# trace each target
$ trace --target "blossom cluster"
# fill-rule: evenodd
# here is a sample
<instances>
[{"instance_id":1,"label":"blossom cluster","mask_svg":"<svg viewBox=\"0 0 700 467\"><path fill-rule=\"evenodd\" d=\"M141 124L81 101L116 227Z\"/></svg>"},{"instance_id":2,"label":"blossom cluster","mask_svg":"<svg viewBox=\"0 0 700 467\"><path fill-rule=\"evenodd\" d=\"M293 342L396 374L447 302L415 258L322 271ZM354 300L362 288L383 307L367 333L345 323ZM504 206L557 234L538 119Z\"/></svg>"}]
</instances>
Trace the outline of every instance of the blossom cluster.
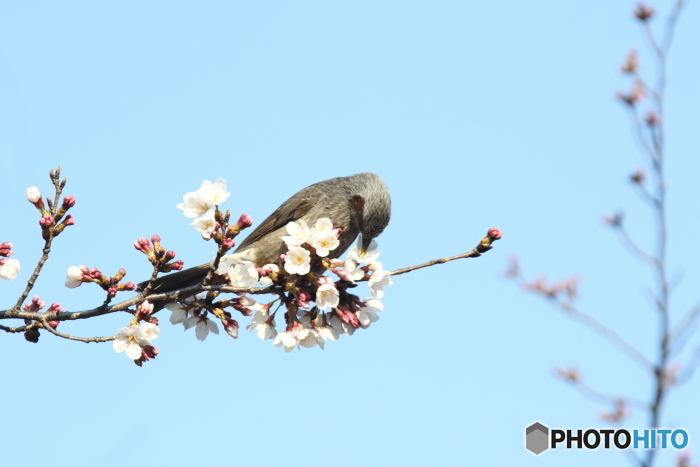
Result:
<instances>
[{"instance_id":1,"label":"blossom cluster","mask_svg":"<svg viewBox=\"0 0 700 467\"><path fill-rule=\"evenodd\" d=\"M171 312L171 324L182 324L185 330L195 328L195 336L200 340L206 339L210 332L219 334L218 320L231 337L237 337L239 325L225 308L230 307L244 315L253 317L246 329L255 332L263 340L272 339L275 346L283 346L288 353L296 347L324 347L327 340L337 340L341 334L351 335L359 328L366 328L379 319L378 313L384 309L380 299L384 294L384 287L393 284L391 275L378 260L380 253L374 239L365 251L360 240L349 252L345 261L328 258L329 254L339 246L340 228L335 227L329 218L320 218L310 227L304 219L288 223L286 227L287 235L282 237L288 251L281 255L277 264L268 264L258 268L251 261L242 261L235 255L222 255L215 270L216 276L225 278L230 285L237 287L271 286L271 293L277 293L280 297L267 304L258 303L244 293L231 300L218 300L219 292L204 292L191 299L165 305ZM364 299L348 292L355 282L367 281L371 296ZM275 320L277 310L270 311L275 302L287 309L284 315L286 326L284 331L278 332ZM323 275L327 271L334 273L338 279L334 282L331 276Z\"/></svg>"},{"instance_id":2,"label":"blossom cluster","mask_svg":"<svg viewBox=\"0 0 700 467\"><path fill-rule=\"evenodd\" d=\"M116 338L113 342L113 349L118 353L123 352L140 367L144 362L154 358L159 354L158 349L152 345L152 341L156 339L159 335L158 320L150 315L153 313L154 306L147 301L143 301L134 313L134 318L129 325L123 328L119 329Z\"/></svg>"},{"instance_id":3,"label":"blossom cluster","mask_svg":"<svg viewBox=\"0 0 700 467\"><path fill-rule=\"evenodd\" d=\"M35 313L40 312L45 306L45 302L41 300L37 294L30 302L24 304L22 307L22 311ZM29 342L38 343L40 335L39 328L44 326L40 323L36 323L32 326L27 326L27 329L24 333L24 338ZM51 304L46 313L58 312L62 312L64 311L59 302ZM55 320L49 320L48 323L51 328L56 329L61 321Z\"/></svg>"},{"instance_id":4,"label":"blossom cluster","mask_svg":"<svg viewBox=\"0 0 700 467\"><path fill-rule=\"evenodd\" d=\"M227 191L227 182L223 179L219 178L213 183L208 180L203 181L200 188L194 192L190 192L184 195L183 202L176 206L183 211L183 213L186 217L195 218L191 224L205 239L209 239L216 228L216 221L215 217L216 207L228 199L231 193Z\"/></svg>"},{"instance_id":5,"label":"blossom cluster","mask_svg":"<svg viewBox=\"0 0 700 467\"><path fill-rule=\"evenodd\" d=\"M38 188L33 186L26 189L25 194L28 201L40 212L41 216L39 223L42 230L42 237L47 240L52 233L55 238L67 227L75 224L75 220L73 215L66 215L69 209L75 206L76 200L74 195L68 195L63 198L61 205L53 209L53 205L50 198L46 196L46 205ZM60 173L58 170L54 176L52 171L52 181L57 182Z\"/></svg>"},{"instance_id":6,"label":"blossom cluster","mask_svg":"<svg viewBox=\"0 0 700 467\"><path fill-rule=\"evenodd\" d=\"M126 270L122 268L112 277L105 276L96 268L88 268L83 265L78 266L72 266L68 268L65 282L65 286L69 288L76 288L86 282L92 282L98 284L102 289L107 291L111 297L115 296L118 291L130 291L136 289L136 285L132 282L120 283L126 274Z\"/></svg>"}]
</instances>

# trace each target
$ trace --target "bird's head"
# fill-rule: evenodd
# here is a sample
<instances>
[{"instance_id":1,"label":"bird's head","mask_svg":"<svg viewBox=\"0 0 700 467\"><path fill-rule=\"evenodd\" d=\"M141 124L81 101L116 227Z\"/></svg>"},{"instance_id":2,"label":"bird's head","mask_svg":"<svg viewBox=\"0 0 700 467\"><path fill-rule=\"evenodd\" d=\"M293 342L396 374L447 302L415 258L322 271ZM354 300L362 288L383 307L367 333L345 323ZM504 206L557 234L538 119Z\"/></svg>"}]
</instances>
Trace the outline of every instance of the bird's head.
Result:
<instances>
[{"instance_id":1,"label":"bird's head","mask_svg":"<svg viewBox=\"0 0 700 467\"><path fill-rule=\"evenodd\" d=\"M360 246L362 254L366 252L372 240L381 234L388 224L390 219L391 211L391 201L387 186L380 178L374 174L361 174L368 175L360 194L356 194L351 198L350 203L357 214L357 219L361 236Z\"/></svg>"}]
</instances>

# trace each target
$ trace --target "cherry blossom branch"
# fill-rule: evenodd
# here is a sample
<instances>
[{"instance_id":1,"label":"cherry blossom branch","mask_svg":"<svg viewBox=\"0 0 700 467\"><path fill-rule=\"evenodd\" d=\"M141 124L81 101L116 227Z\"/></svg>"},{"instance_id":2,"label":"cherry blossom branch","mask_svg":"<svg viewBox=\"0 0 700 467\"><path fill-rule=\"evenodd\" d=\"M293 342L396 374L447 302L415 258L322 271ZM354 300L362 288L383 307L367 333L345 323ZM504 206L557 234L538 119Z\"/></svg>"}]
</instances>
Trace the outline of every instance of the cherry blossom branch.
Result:
<instances>
[{"instance_id":1,"label":"cherry blossom branch","mask_svg":"<svg viewBox=\"0 0 700 467\"><path fill-rule=\"evenodd\" d=\"M21 306L29 295L45 263L48 259L52 242L55 237L55 225L45 228L45 244L42 250L42 255L29 280L25 289L18 299L14 307L9 310L9 317L12 317L13 313L19 312ZM63 181L59 181L61 167L59 166L54 173L53 169L49 172L50 178L55 188L55 195L53 204L48 197L47 201L49 205L49 214L52 219L56 218L58 213L60 196L67 181L64 177ZM36 207L40 209L38 204L41 200L40 197Z\"/></svg>"},{"instance_id":2,"label":"cherry blossom branch","mask_svg":"<svg viewBox=\"0 0 700 467\"><path fill-rule=\"evenodd\" d=\"M648 203L654 215L655 244L653 253L649 253L637 245L623 226L621 213L607 218L607 223L616 230L621 242L633 255L642 259L649 265L654 277L653 306L658 314L659 336L655 343L657 355L653 362L621 338L618 334L576 308L573 303L576 290L568 284L548 286L543 279L533 282L523 280L517 262L511 265L508 276L517 279L525 290L537 293L562 311L570 315L616 344L618 348L641 364L651 372L653 390L648 403L639 401L633 403L649 413L649 428L654 429L659 427L664 402L671 388L689 380L700 363L700 348L685 371L679 375L679 365L669 363L673 350L679 351L684 343L678 344L697 321L700 311L700 304L694 308L671 330L670 304L671 284L668 277L666 259L668 236L667 232L664 129L664 97L666 82L666 63L678 18L688 2L684 0L677 0L668 17L664 39L661 43L655 35L650 23L655 14L654 9L640 2L633 13L641 23L657 63L654 87L640 76L636 51L631 51L622 67L622 71L634 79L632 89L629 93L618 93L618 97L630 113L633 134L651 170L651 183L645 186L645 173L640 169L630 177L642 199ZM593 390L580 381L577 375L566 374L565 378L576 385L580 391L592 399L607 403L618 403L616 399ZM657 450L648 450L639 456L631 455L629 461L642 467L652 467L656 458ZM617 412L606 416L606 420L620 423L625 416L623 405L619 405ZM646 94L651 96L645 119L640 118L640 106Z\"/></svg>"},{"instance_id":3,"label":"cherry blossom branch","mask_svg":"<svg viewBox=\"0 0 700 467\"><path fill-rule=\"evenodd\" d=\"M440 264L459 259L468 258L474 258L479 256L492 248L492 243L501 238L502 235L499 229L490 229L487 234L475 248L468 252L456 256L432 260L418 265L395 270L389 273L394 276L410 272L415 270Z\"/></svg>"},{"instance_id":4,"label":"cherry blossom branch","mask_svg":"<svg viewBox=\"0 0 700 467\"><path fill-rule=\"evenodd\" d=\"M547 285L543 277L533 282L525 280L515 259L511 259L511 265L506 275L518 282L524 291L534 293L546 299L557 309L586 326L606 339L638 363L644 368L653 372L655 368L649 359L637 349L629 343L616 332L588 314L577 309L573 303L577 293L577 279L569 279L568 281Z\"/></svg>"},{"instance_id":5,"label":"cherry blossom branch","mask_svg":"<svg viewBox=\"0 0 700 467\"><path fill-rule=\"evenodd\" d=\"M592 388L583 381L578 371L574 368L570 369L556 369L555 376L565 381L571 385L585 396L594 401L616 405L623 404L627 406L633 406L645 411L651 408L649 403L635 398L614 396L604 394Z\"/></svg>"},{"instance_id":6,"label":"cherry blossom branch","mask_svg":"<svg viewBox=\"0 0 700 467\"><path fill-rule=\"evenodd\" d=\"M126 311L133 306L137 306L145 301L154 302L167 302L176 301L204 291L216 291L240 294L244 293L255 294L277 294L279 289L275 286L261 287L237 287L222 285L204 285L200 284L169 292L145 295L142 294L111 306L101 306L91 309L74 312L51 312L43 313L20 311L8 317L10 310L0 310L0 319L6 319L13 318L31 320L40 320L45 317L48 321L65 321L87 319L112 313ZM26 329L16 330L7 332L20 332Z\"/></svg>"},{"instance_id":7,"label":"cherry blossom branch","mask_svg":"<svg viewBox=\"0 0 700 467\"><path fill-rule=\"evenodd\" d=\"M62 338L87 343L95 342L96 343L112 341L116 339L118 335L103 337L99 337L85 338L77 337L67 334L62 333L58 331L49 324L46 316L41 316L40 319L43 328L50 332L50 333Z\"/></svg>"}]
</instances>

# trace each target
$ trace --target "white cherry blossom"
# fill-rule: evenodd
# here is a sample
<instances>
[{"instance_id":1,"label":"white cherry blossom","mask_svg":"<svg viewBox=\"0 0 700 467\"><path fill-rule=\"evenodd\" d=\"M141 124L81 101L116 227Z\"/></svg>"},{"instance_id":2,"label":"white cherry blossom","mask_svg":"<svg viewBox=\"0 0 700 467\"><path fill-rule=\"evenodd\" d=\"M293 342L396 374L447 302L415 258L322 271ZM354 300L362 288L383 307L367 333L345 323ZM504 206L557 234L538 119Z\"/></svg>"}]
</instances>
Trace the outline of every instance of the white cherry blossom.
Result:
<instances>
[{"instance_id":1,"label":"white cherry blossom","mask_svg":"<svg viewBox=\"0 0 700 467\"><path fill-rule=\"evenodd\" d=\"M378 317L377 312L383 311L383 305L380 300L373 298L365 298L366 307L361 307L357 314L361 327L364 329L368 328L371 323L376 321L380 318Z\"/></svg>"},{"instance_id":2,"label":"white cherry blossom","mask_svg":"<svg viewBox=\"0 0 700 467\"><path fill-rule=\"evenodd\" d=\"M243 287L252 287L258 280L258 273L253 263L249 261L242 261L231 268L228 272L229 278L232 286Z\"/></svg>"},{"instance_id":3,"label":"white cherry blossom","mask_svg":"<svg viewBox=\"0 0 700 467\"><path fill-rule=\"evenodd\" d=\"M291 247L285 257L285 262L284 267L287 272L291 274L298 274L302 275L307 274L310 270L310 252L302 247L294 246L296 247Z\"/></svg>"},{"instance_id":4,"label":"white cherry blossom","mask_svg":"<svg viewBox=\"0 0 700 467\"><path fill-rule=\"evenodd\" d=\"M2 258L4 259L0 263L0 278L7 280L14 280L20 271L20 263L18 260L9 258L10 259L6 259Z\"/></svg>"},{"instance_id":5,"label":"white cherry blossom","mask_svg":"<svg viewBox=\"0 0 700 467\"><path fill-rule=\"evenodd\" d=\"M267 309L256 311L250 324L246 328L247 331L257 330L257 335L261 340L265 340L275 338L278 334L275 328L274 318L268 323L270 316Z\"/></svg>"},{"instance_id":6,"label":"white cherry blossom","mask_svg":"<svg viewBox=\"0 0 700 467\"><path fill-rule=\"evenodd\" d=\"M299 246L307 242L310 238L312 234L311 230L303 219L298 220L300 221L287 223L286 229L290 236L283 236L282 239L288 246Z\"/></svg>"},{"instance_id":7,"label":"white cherry blossom","mask_svg":"<svg viewBox=\"0 0 700 467\"><path fill-rule=\"evenodd\" d=\"M389 271L382 270L378 270L373 272L368 282L369 287L373 297L378 298L382 298L384 294L383 288L393 284L393 279Z\"/></svg>"},{"instance_id":8,"label":"white cherry blossom","mask_svg":"<svg viewBox=\"0 0 700 467\"><path fill-rule=\"evenodd\" d=\"M324 310L329 307L334 308L338 306L339 302L339 292L333 284L325 284L317 288L316 294L316 305L320 310Z\"/></svg>"},{"instance_id":9,"label":"white cherry blossom","mask_svg":"<svg viewBox=\"0 0 700 467\"><path fill-rule=\"evenodd\" d=\"M372 240L369 245L367 250L363 254L361 251L363 237L360 235L358 237L356 245L348 252L347 258L352 259L357 263L370 263L376 261L380 255L380 251L378 249L378 245L376 241Z\"/></svg>"},{"instance_id":10,"label":"white cherry blossom","mask_svg":"<svg viewBox=\"0 0 700 467\"><path fill-rule=\"evenodd\" d=\"M113 342L113 349L118 353L125 352L128 357L133 360L137 360L141 356L142 348L151 344L144 331L141 326L135 325L132 325L119 329L117 338Z\"/></svg>"},{"instance_id":11,"label":"white cherry blossom","mask_svg":"<svg viewBox=\"0 0 700 467\"><path fill-rule=\"evenodd\" d=\"M183 213L186 217L195 218L206 215L211 209L213 212L214 204L197 192L191 192L183 195L183 203L178 204L177 207L183 211Z\"/></svg>"},{"instance_id":12,"label":"white cherry blossom","mask_svg":"<svg viewBox=\"0 0 700 467\"><path fill-rule=\"evenodd\" d=\"M227 192L227 183L223 178L219 178L213 183L208 180L202 181L201 186L196 192L203 198L213 204L218 206L229 198L231 192Z\"/></svg>"},{"instance_id":13,"label":"white cherry blossom","mask_svg":"<svg viewBox=\"0 0 700 467\"><path fill-rule=\"evenodd\" d=\"M194 316L187 318L184 322L185 330L195 327L195 333L197 340L204 341L207 337L210 331L215 334L219 334L218 325L213 321L206 316L201 315L199 316Z\"/></svg>"},{"instance_id":14,"label":"white cherry blossom","mask_svg":"<svg viewBox=\"0 0 700 467\"><path fill-rule=\"evenodd\" d=\"M312 247L316 249L316 254L321 257L325 257L333 250L339 246L339 241L335 233L331 232L325 233L317 233L313 235L309 242Z\"/></svg>"}]
</instances>

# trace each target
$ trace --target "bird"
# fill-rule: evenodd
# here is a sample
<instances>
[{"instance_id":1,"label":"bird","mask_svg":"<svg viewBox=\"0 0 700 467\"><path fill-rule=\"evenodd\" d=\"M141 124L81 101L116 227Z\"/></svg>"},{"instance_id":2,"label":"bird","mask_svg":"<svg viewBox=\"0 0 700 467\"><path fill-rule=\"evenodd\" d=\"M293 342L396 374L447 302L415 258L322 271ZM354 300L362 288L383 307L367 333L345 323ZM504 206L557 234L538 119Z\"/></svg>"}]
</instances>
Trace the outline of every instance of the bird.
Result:
<instances>
[{"instance_id":1,"label":"bird","mask_svg":"<svg viewBox=\"0 0 700 467\"><path fill-rule=\"evenodd\" d=\"M391 213L391 200L387 186L377 174L367 172L344 177L339 177L315 183L299 191L283 203L250 233L233 253L234 262L250 261L258 268L278 261L281 254L286 253L288 248L281 237L289 234L285 228L289 222L303 220L311 227L318 219L329 218L335 228L340 228L339 245L328 254L329 258L338 258L352 245L359 233L361 239L358 244L360 251L364 253L369 247L373 239L380 235L389 224ZM181 271L156 279L151 289L151 293L163 293L198 284L204 279L210 268L209 262ZM140 291L146 287L147 281L139 284Z\"/></svg>"}]
</instances>

